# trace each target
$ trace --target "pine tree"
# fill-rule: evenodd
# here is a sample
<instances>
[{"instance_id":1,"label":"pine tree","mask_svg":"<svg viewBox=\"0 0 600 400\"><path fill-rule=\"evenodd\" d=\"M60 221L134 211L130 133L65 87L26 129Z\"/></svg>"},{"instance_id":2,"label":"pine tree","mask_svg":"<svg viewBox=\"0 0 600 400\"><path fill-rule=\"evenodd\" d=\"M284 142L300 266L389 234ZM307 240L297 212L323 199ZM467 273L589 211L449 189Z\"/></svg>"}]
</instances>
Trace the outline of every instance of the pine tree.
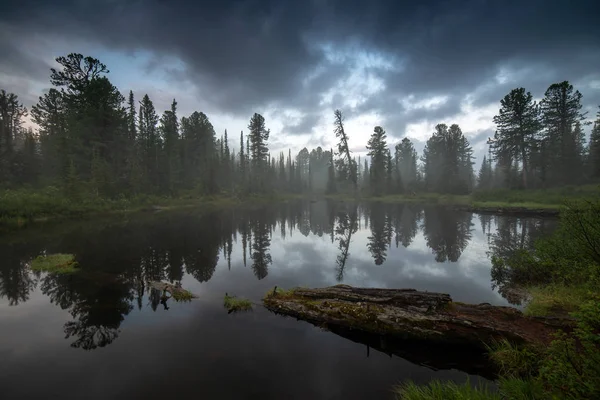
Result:
<instances>
[{"instance_id":1,"label":"pine tree","mask_svg":"<svg viewBox=\"0 0 600 400\"><path fill-rule=\"evenodd\" d=\"M246 174L247 176L246 160L244 152L244 138L243 131L241 131L240 136L240 141L239 164L239 183L242 190L246 190Z\"/></svg>"},{"instance_id":2,"label":"pine tree","mask_svg":"<svg viewBox=\"0 0 600 400\"><path fill-rule=\"evenodd\" d=\"M595 181L600 180L600 111L598 111L596 120L594 123L592 131L590 137L588 152L588 161L590 178Z\"/></svg>"},{"instance_id":3,"label":"pine tree","mask_svg":"<svg viewBox=\"0 0 600 400\"><path fill-rule=\"evenodd\" d=\"M159 118L155 110L153 103L146 93L140 103L139 122L138 147L141 153L141 158L145 176L148 183L152 184L156 190L158 187L158 153L160 145L159 141L158 126Z\"/></svg>"},{"instance_id":4,"label":"pine tree","mask_svg":"<svg viewBox=\"0 0 600 400\"><path fill-rule=\"evenodd\" d=\"M395 146L395 161L397 172L397 185L400 192L407 190L414 190L417 180L417 153L410 139L404 138L400 143Z\"/></svg>"},{"instance_id":5,"label":"pine tree","mask_svg":"<svg viewBox=\"0 0 600 400\"><path fill-rule=\"evenodd\" d=\"M491 165L488 161L485 155L484 155L483 159L478 176L477 183L477 189L491 189L493 182L493 175Z\"/></svg>"},{"instance_id":6,"label":"pine tree","mask_svg":"<svg viewBox=\"0 0 600 400\"><path fill-rule=\"evenodd\" d=\"M62 93L53 87L43 96L39 97L39 101L36 105L32 106L31 113L32 120L39 126L38 132L42 156L42 174L46 181L51 181L59 177L65 177L69 167L67 160L68 151L67 144L66 115L66 107Z\"/></svg>"},{"instance_id":7,"label":"pine tree","mask_svg":"<svg viewBox=\"0 0 600 400\"><path fill-rule=\"evenodd\" d=\"M334 115L335 119L334 124L335 127L334 132L339 141L337 146L338 150L337 154L338 158L336 161L337 173L340 180L351 182L355 191L357 190L357 167L352 157L349 148L349 139L344 129L344 124L343 126L344 118L342 113L339 109L334 111Z\"/></svg>"},{"instance_id":8,"label":"pine tree","mask_svg":"<svg viewBox=\"0 0 600 400\"><path fill-rule=\"evenodd\" d=\"M262 115L255 113L251 119L248 127L250 131L249 137L250 139L250 149L253 166L257 168L260 164L265 162L268 152L268 148L266 143L269 137L269 130L266 129L264 117Z\"/></svg>"},{"instance_id":9,"label":"pine tree","mask_svg":"<svg viewBox=\"0 0 600 400\"><path fill-rule=\"evenodd\" d=\"M180 153L179 121L177 117L177 103L174 98L170 110L165 111L160 121L160 131L163 139L164 147L165 162L163 174L165 181L163 185L170 194L174 194L176 190L180 185L181 166Z\"/></svg>"},{"instance_id":10,"label":"pine tree","mask_svg":"<svg viewBox=\"0 0 600 400\"><path fill-rule=\"evenodd\" d=\"M130 89L128 100L128 111L127 116L128 134L131 141L135 141L137 133L136 124L136 113L134 97L134 93Z\"/></svg>"},{"instance_id":11,"label":"pine tree","mask_svg":"<svg viewBox=\"0 0 600 400\"><path fill-rule=\"evenodd\" d=\"M464 136L459 126L455 124L449 127L445 124L437 124L436 131L427 142L422 156L425 182L425 186L429 191L445 193L464 194L471 190L474 178L473 167L473 152L468 141Z\"/></svg>"},{"instance_id":12,"label":"pine tree","mask_svg":"<svg viewBox=\"0 0 600 400\"><path fill-rule=\"evenodd\" d=\"M541 127L537 103L533 101L533 98L530 92L526 93L524 88L518 88L513 90L501 100L501 107L498 114L492 119L497 126L495 137L495 145L494 147L496 155L502 154L512 159L521 161L523 168L522 178L523 180L523 187L528 188L528 178L530 174L530 160L532 152L538 140L538 134Z\"/></svg>"},{"instance_id":13,"label":"pine tree","mask_svg":"<svg viewBox=\"0 0 600 400\"><path fill-rule=\"evenodd\" d=\"M0 92L0 181L13 181L11 170L11 166L14 161L14 157L15 147L14 143L20 131L23 117L27 116L27 110L19 100L17 95L13 93L7 93L3 88Z\"/></svg>"},{"instance_id":14,"label":"pine tree","mask_svg":"<svg viewBox=\"0 0 600 400\"><path fill-rule=\"evenodd\" d=\"M544 126L544 140L547 146L547 156L546 160L549 178L552 184L562 185L579 180L583 173L583 156L581 152L583 148L582 137L576 137L577 132L573 132L577 121L582 122L586 116L581 112L582 106L581 102L582 96L579 91L574 91L573 86L567 81L550 85L545 93L545 97L540 103L542 119Z\"/></svg>"},{"instance_id":15,"label":"pine tree","mask_svg":"<svg viewBox=\"0 0 600 400\"><path fill-rule=\"evenodd\" d=\"M331 148L330 154L330 158L328 166L328 172L327 189L327 193L331 194L337 192L336 184L335 169L335 164L333 156L333 151Z\"/></svg>"},{"instance_id":16,"label":"pine tree","mask_svg":"<svg viewBox=\"0 0 600 400\"><path fill-rule=\"evenodd\" d=\"M366 147L369 151L367 155L371 157L370 180L370 185L372 193L377 196L385 193L386 173L386 168L388 151L386 139L386 133L384 129L379 126L376 126L372 135L368 142Z\"/></svg>"}]
</instances>

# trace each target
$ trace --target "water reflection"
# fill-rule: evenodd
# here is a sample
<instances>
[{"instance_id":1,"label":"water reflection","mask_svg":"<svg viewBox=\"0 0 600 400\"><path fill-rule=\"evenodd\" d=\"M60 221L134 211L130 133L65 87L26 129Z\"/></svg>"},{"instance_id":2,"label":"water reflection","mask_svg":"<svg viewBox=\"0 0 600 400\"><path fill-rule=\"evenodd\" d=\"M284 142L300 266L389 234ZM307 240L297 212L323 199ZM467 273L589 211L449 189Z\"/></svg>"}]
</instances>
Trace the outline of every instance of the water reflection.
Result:
<instances>
[{"instance_id":1,"label":"water reflection","mask_svg":"<svg viewBox=\"0 0 600 400\"><path fill-rule=\"evenodd\" d=\"M211 281L221 261L232 274L232 256L239 257L239 265L248 266L257 281L264 281L274 269L281 285L321 285L333 283L322 277L331 273L332 280L352 284L396 286L466 294L473 297L460 300L495 302L482 286L489 286L489 260L481 266L476 248L465 261L465 265L476 270L453 268L449 263L457 263L474 237L473 213L451 211L437 207L421 207L416 205L380 204L361 205L337 202L306 202L298 201L245 210L226 210L214 212L187 212L162 213L146 217L134 217L130 220L67 223L19 232L10 238L0 238L0 299L5 299L8 306L18 306L28 301L32 293L39 289L52 303L69 313L73 319L64 324L64 332L73 347L90 350L106 346L118 338L122 323L133 309L170 310L174 303L148 285L148 281L180 282L190 275L198 284ZM481 235L490 244L486 249L490 255L504 256L517 249L530 246L534 238L546 232L553 225L545 220L480 215ZM43 251L75 253L82 271L75 275L35 275L27 268L27 262ZM303 267L297 274L292 252L282 254L288 242L311 267ZM481 279L481 288L461 281L465 277ZM510 301L514 301L502 285L496 282L499 292ZM296 242L295 236L298 232L311 242ZM309 245L315 257L309 262L309 250ZM246 280L242 285L251 286Z\"/></svg>"},{"instance_id":2,"label":"water reflection","mask_svg":"<svg viewBox=\"0 0 600 400\"><path fill-rule=\"evenodd\" d=\"M338 212L337 219L337 224L335 229L335 233L337 236L339 254L336 258L336 279L339 283L343 281L345 265L350 254L349 252L352 236L358 229L358 215L356 207L350 207L350 210L343 209Z\"/></svg>"},{"instance_id":3,"label":"water reflection","mask_svg":"<svg viewBox=\"0 0 600 400\"><path fill-rule=\"evenodd\" d=\"M557 219L522 218L511 216L500 217L489 215L479 215L483 233L486 234L489 246L489 249L487 253L490 258L495 257L503 259L507 259L520 250L527 250L533 248L536 239L550 234L556 227ZM511 305L522 305L526 297L526 293L514 285L505 274L503 270L492 267L491 271L492 289L497 290Z\"/></svg>"},{"instance_id":4,"label":"water reflection","mask_svg":"<svg viewBox=\"0 0 600 400\"><path fill-rule=\"evenodd\" d=\"M434 254L436 262L443 262L447 261L456 262L464 251L472 237L472 213L467 213L449 212L443 208L431 207L426 209L424 213L423 230L428 245Z\"/></svg>"}]
</instances>

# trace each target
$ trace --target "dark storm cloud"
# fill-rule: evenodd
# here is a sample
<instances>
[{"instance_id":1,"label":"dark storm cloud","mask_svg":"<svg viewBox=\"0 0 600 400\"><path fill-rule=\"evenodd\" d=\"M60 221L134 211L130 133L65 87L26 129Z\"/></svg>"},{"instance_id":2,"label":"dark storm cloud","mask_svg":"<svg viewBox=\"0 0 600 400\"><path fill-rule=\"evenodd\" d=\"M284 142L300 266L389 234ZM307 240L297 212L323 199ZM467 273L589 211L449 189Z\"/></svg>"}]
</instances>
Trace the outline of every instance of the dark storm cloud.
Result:
<instances>
[{"instance_id":1,"label":"dark storm cloud","mask_svg":"<svg viewBox=\"0 0 600 400\"><path fill-rule=\"evenodd\" d=\"M389 131L401 131L409 122L440 119L457 110L457 100L437 109L402 114L393 99L413 94L419 97L449 95L458 99L486 84L491 85L474 99L478 105L498 100L514 86L510 80L506 85L493 84L493 78L507 65L533 65L534 71L524 75L536 91L542 90L555 80L591 79L596 74L600 49L600 26L595 19L600 7L596 0L578 1L576 5L563 1L503 1L469 0L444 2L329 0L293 1L178 1L140 0L135 2L62 0L50 2L39 0L8 0L0 4L0 23L14 34L0 38L0 46L19 49L27 38L48 33L92 41L117 49L128 50L140 48L177 56L186 64L185 75L218 110L243 116L271 105L295 108L308 113L300 128L308 130L314 112L319 109L321 96L337 83L337 77L346 74L344 67L328 60L318 44L329 44L334 51L351 44L356 48L376 51L394 60L395 70L377 70L377 74L384 79L385 89L376 95L380 101L371 106L386 118ZM14 57L2 69L29 67L22 58ZM319 69L323 72L307 84L305 78ZM36 70L25 72L32 77L41 78Z\"/></svg>"},{"instance_id":2,"label":"dark storm cloud","mask_svg":"<svg viewBox=\"0 0 600 400\"><path fill-rule=\"evenodd\" d=\"M316 114L306 114L301 118L299 122L295 123L288 124L285 118L282 118L284 126L281 133L292 135L299 135L310 134L313 127L317 124L320 119L320 115Z\"/></svg>"}]
</instances>

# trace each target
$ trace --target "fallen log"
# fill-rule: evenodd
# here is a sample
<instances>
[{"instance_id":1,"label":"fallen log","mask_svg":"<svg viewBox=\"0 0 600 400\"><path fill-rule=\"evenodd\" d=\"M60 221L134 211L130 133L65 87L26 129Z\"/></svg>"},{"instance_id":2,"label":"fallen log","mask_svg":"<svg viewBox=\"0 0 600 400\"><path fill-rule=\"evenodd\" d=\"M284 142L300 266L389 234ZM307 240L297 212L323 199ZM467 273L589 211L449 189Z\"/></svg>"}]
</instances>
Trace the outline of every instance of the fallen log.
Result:
<instances>
[{"instance_id":1,"label":"fallen log","mask_svg":"<svg viewBox=\"0 0 600 400\"><path fill-rule=\"evenodd\" d=\"M449 294L416 291L412 289L386 289L356 288L346 285L335 286L315 289L296 288L289 291L274 290L268 293L263 300L265 307L271 311L304 320L320 326L346 328L374 334L386 335L398 339L416 339L432 342L449 343L474 346L482 348L499 340L506 339L514 343L547 344L552 340L552 334L559 329L570 330L573 322L567 319L530 317L524 315L518 310L510 307L494 306L486 303L477 305L453 302Z\"/></svg>"}]
</instances>

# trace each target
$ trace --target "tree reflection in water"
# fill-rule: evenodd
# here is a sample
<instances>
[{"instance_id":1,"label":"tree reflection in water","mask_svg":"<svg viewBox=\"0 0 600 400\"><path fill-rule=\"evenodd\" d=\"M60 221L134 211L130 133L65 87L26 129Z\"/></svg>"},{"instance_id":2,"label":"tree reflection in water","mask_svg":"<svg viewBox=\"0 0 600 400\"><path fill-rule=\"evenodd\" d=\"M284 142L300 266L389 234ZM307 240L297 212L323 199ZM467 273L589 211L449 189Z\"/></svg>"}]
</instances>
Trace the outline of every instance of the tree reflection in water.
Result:
<instances>
[{"instance_id":1,"label":"tree reflection in water","mask_svg":"<svg viewBox=\"0 0 600 400\"><path fill-rule=\"evenodd\" d=\"M0 241L0 254L4 262L0 265L0 298L6 298L9 305L16 306L27 301L38 285L52 303L69 312L73 319L64 325L65 336L73 340L71 346L89 350L108 345L118 337L121 324L134 307L141 310L146 306L153 311L170 308L160 292L152 289L147 282L155 280L166 280L172 283L180 282L187 273L199 282L207 282L212 278L221 255L230 270L233 246L238 246L244 266L249 261L255 277L260 280L266 278L273 261L270 250L273 235L279 233L282 239L292 237L299 232L304 236L324 237L336 244L335 279L342 283L358 231L369 231L366 246L358 251L367 251L377 265L384 265L393 240L396 246L410 247L421 228L426 243L433 253L437 262L457 262L472 237L472 214L409 204L355 204L339 202L310 202L298 201L265 206L246 210L227 210L211 212L175 212L154 215L150 218L90 223L59 224L54 230L25 231ZM548 231L552 224L543 220L480 216L481 225L490 243L489 254L504 257L518 249L530 247L534 238ZM82 268L77 275L35 275L25 264L42 251L74 253ZM494 281L502 295L515 302L501 282Z\"/></svg>"}]
</instances>

